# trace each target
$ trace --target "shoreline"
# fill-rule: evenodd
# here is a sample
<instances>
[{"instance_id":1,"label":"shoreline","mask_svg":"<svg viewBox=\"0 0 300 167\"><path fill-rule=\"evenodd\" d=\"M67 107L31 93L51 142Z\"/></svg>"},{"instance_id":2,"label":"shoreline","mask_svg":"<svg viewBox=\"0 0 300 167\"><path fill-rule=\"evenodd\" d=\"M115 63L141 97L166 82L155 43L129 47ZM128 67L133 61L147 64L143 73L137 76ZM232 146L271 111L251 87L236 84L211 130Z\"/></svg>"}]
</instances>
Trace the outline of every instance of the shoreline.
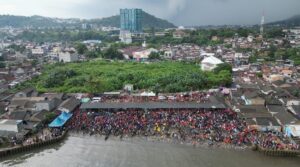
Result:
<instances>
[{"instance_id":1,"label":"shoreline","mask_svg":"<svg viewBox=\"0 0 300 167\"><path fill-rule=\"evenodd\" d=\"M208 141L202 141L198 142L192 141L182 141L175 139L162 137L156 136L132 136L134 137L126 136L120 138L120 136L109 136L107 139L105 135L97 134L89 135L88 133L80 132L69 130L68 132L70 136L77 137L93 137L97 139L103 139L104 141L109 140L119 141L130 142L134 141L135 142L148 142L152 143L169 144L185 146L196 148L205 148L210 149L208 148L219 149L240 150L244 151L245 150L251 150L252 146L242 145L244 146L239 146L217 142L213 142L212 144Z\"/></svg>"},{"instance_id":2,"label":"shoreline","mask_svg":"<svg viewBox=\"0 0 300 167\"><path fill-rule=\"evenodd\" d=\"M120 136L110 136L107 138L106 136L99 134L90 135L82 131L78 132L68 130L60 136L56 138L49 140L29 145L21 146L17 146L9 148L4 148L0 150L0 159L5 157L15 155L24 152L29 152L42 147L51 145L55 143L60 142L66 138L66 136L71 137L87 138L87 137L96 139L97 140L101 140L105 142L110 140L116 142L125 142L133 144L164 144L177 146L182 146L194 149L204 149L208 150L211 149L218 150L241 151L252 151L260 153L269 156L292 157L300 157L300 152L296 151L286 150L274 150L264 149L258 146L255 150L253 146L249 146L245 145L239 146L217 142L213 142L211 145L209 141L202 141L196 143L192 141L181 141L174 139L167 138L156 136L132 136L134 137L126 136L120 138Z\"/></svg>"}]
</instances>

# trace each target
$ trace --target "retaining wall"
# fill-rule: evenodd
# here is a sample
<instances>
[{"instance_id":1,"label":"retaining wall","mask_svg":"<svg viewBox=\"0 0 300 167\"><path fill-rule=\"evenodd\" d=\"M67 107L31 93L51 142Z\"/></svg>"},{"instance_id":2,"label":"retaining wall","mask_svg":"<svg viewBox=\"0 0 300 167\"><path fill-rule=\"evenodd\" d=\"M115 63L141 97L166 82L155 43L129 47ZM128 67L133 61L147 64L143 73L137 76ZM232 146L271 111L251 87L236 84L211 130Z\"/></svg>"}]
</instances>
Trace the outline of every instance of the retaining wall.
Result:
<instances>
[{"instance_id":1,"label":"retaining wall","mask_svg":"<svg viewBox=\"0 0 300 167\"><path fill-rule=\"evenodd\" d=\"M287 157L293 157L300 156L300 151L286 150L275 150L265 149L259 146L255 145L254 147L253 145L253 150L256 151L263 153L264 155L271 156Z\"/></svg>"},{"instance_id":2,"label":"retaining wall","mask_svg":"<svg viewBox=\"0 0 300 167\"><path fill-rule=\"evenodd\" d=\"M24 146L19 146L11 148L6 149L4 150L0 150L0 158L2 158L8 156L14 155L20 153L33 150L34 149L42 147L56 143L61 141L66 137L67 133L67 131L65 131L61 136L45 141L40 142Z\"/></svg>"}]
</instances>

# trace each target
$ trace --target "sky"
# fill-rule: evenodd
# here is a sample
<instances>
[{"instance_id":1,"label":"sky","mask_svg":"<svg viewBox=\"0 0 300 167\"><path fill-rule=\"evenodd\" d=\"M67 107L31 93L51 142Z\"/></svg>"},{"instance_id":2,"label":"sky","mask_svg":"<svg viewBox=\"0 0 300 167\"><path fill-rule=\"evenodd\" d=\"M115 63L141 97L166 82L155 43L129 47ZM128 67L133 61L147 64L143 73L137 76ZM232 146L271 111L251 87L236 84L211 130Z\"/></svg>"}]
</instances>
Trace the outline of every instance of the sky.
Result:
<instances>
[{"instance_id":1,"label":"sky","mask_svg":"<svg viewBox=\"0 0 300 167\"><path fill-rule=\"evenodd\" d=\"M0 14L21 15L27 16L38 15L51 17L68 18L83 18L87 19L92 18L101 18L119 14L119 8L141 8L145 11L160 18L166 19L178 26L207 25L244 25L259 24L264 12L266 22L270 22L285 19L295 15L300 14L300 0L0 0Z\"/></svg>"}]
</instances>

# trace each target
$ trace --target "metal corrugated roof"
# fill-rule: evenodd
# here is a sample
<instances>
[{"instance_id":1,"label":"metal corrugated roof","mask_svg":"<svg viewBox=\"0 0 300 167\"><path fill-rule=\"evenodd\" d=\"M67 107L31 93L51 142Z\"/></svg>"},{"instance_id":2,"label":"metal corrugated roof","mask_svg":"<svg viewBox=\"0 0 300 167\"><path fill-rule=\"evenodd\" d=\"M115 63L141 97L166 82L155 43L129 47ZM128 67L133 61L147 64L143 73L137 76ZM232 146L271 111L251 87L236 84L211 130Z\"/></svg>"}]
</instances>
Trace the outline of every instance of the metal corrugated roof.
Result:
<instances>
[{"instance_id":1,"label":"metal corrugated roof","mask_svg":"<svg viewBox=\"0 0 300 167\"><path fill-rule=\"evenodd\" d=\"M96 102L92 102L88 103L83 103L80 108L81 109L139 109L188 109L201 109L199 108L206 109L212 109L210 108L223 109L227 107L224 104L220 103L205 103L185 102L169 102L171 103L165 102L152 102L132 103L114 103Z\"/></svg>"}]
</instances>

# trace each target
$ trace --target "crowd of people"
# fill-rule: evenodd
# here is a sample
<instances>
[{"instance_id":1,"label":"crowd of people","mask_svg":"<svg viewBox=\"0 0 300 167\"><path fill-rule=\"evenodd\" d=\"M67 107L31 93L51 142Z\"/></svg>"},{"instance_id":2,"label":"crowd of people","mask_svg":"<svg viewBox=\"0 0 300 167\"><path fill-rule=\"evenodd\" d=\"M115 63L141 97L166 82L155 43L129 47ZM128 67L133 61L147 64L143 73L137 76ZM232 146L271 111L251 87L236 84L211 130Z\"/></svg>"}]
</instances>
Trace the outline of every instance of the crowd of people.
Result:
<instances>
[{"instance_id":1,"label":"crowd of people","mask_svg":"<svg viewBox=\"0 0 300 167\"><path fill-rule=\"evenodd\" d=\"M256 131L247 129L246 123L238 118L236 113L228 109L202 110L194 110L172 109L168 110L159 109L155 110L120 110L116 111L86 112L77 110L68 124L68 129L78 131L82 131L91 135L96 134L104 135L106 140L111 136L119 136L120 138L137 136L156 137L154 136L164 139L171 139L172 141L176 141L197 144L205 143L211 145L223 143L235 146L242 146L256 144L264 148L273 149L299 149L299 145L292 144L287 141L283 142L277 135L271 133L267 135Z\"/></svg>"},{"instance_id":2,"label":"crowd of people","mask_svg":"<svg viewBox=\"0 0 300 167\"><path fill-rule=\"evenodd\" d=\"M154 110L150 111L138 110L128 110L124 111L109 112L105 111L99 112L84 112L76 111L68 125L69 129L83 131L92 134L99 134L107 136L112 135L123 137L124 136L135 136L139 135L146 136L161 136L182 141L192 142L197 141L195 142L207 141L212 144L215 142L224 142L236 145L249 144L249 140L243 135L243 131L245 128L245 123L237 119L237 115L230 110L161 110Z\"/></svg>"},{"instance_id":3,"label":"crowd of people","mask_svg":"<svg viewBox=\"0 0 300 167\"><path fill-rule=\"evenodd\" d=\"M276 135L272 133L256 133L256 134L251 136L251 138L254 144L256 144L262 147L263 148L274 150L298 150L300 149L298 144L292 143L291 144L290 140L283 135L282 134Z\"/></svg>"}]
</instances>

